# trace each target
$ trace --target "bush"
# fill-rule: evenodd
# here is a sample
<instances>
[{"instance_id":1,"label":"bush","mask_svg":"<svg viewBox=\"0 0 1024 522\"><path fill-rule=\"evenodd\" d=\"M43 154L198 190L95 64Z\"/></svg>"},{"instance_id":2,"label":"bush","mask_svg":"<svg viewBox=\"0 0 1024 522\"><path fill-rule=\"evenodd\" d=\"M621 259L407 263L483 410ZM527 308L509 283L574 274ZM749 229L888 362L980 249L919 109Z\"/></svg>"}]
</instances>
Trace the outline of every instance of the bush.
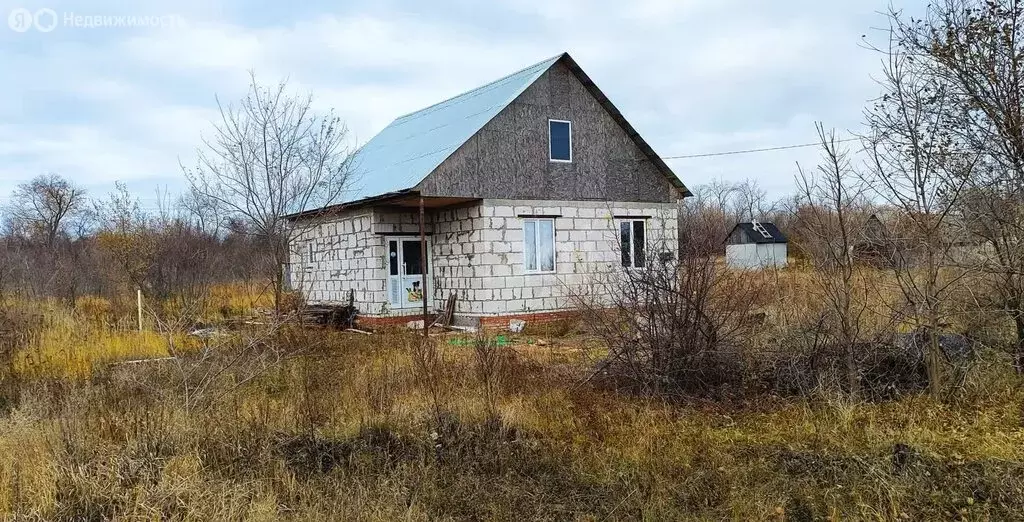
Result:
<instances>
[{"instance_id":1,"label":"bush","mask_svg":"<svg viewBox=\"0 0 1024 522\"><path fill-rule=\"evenodd\" d=\"M853 349L859 392L864 399L872 401L895 400L905 395L925 391L928 387L928 374L925 362L926 338L922 331L903 334L892 334L856 344ZM845 349L837 344L830 342L809 346L792 339L785 339L778 343L791 349L764 352L755 364L766 388L778 394L786 396L807 396L817 392L839 391L849 394L844 357ZM940 347L945 355L950 373L957 377L950 382L961 385L975 358L972 342L964 336L950 333L938 334Z\"/></svg>"},{"instance_id":2,"label":"bush","mask_svg":"<svg viewBox=\"0 0 1024 522\"><path fill-rule=\"evenodd\" d=\"M678 260L668 254L649 260L644 268L612 271L595 283L600 297L592 299L578 298L585 321L608 346L609 354L599 367L602 374L639 392L664 396L685 394L716 395L727 393L742 383L746 375L739 349L748 337L749 328L755 324L751 311L761 299L764 290L759 277L726 270L718 261L712 249L691 238Z\"/></svg>"}]
</instances>

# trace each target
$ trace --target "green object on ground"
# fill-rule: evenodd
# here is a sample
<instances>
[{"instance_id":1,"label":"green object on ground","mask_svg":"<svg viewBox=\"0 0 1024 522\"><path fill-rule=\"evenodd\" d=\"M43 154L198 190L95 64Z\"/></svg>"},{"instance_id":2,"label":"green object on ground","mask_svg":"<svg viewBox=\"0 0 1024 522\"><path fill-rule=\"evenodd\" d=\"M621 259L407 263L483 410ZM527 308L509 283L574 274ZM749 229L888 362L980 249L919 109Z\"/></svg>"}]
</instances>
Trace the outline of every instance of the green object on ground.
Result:
<instances>
[{"instance_id":1,"label":"green object on ground","mask_svg":"<svg viewBox=\"0 0 1024 522\"><path fill-rule=\"evenodd\" d=\"M448 340L448 344L454 346L469 346L475 343L473 339L460 338L456 337ZM509 339L504 335L499 335L494 338L494 343L498 346L505 347L511 345Z\"/></svg>"}]
</instances>

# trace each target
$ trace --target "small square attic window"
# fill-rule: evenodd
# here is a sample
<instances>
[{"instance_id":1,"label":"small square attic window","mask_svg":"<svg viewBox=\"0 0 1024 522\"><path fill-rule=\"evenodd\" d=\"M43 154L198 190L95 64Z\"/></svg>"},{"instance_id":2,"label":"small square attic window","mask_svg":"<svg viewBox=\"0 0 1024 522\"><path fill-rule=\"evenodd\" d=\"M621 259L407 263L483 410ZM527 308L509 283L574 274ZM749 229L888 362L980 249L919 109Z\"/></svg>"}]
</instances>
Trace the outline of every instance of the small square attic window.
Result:
<instances>
[{"instance_id":1,"label":"small square attic window","mask_svg":"<svg viewBox=\"0 0 1024 522\"><path fill-rule=\"evenodd\" d=\"M549 120L549 141L550 161L555 162L572 162L572 135L571 122L559 120Z\"/></svg>"}]
</instances>

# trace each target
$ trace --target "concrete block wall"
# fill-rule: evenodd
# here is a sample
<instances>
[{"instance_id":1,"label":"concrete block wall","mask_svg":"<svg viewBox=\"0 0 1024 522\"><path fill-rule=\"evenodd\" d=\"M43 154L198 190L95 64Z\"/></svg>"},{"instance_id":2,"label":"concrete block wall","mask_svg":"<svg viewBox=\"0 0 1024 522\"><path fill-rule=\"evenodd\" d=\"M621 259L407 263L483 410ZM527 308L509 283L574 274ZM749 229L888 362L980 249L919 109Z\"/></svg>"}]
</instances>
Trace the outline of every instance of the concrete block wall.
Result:
<instances>
[{"instance_id":1,"label":"concrete block wall","mask_svg":"<svg viewBox=\"0 0 1024 522\"><path fill-rule=\"evenodd\" d=\"M574 295L597 291L595 284L621 272L617 216L646 216L649 259L655 258L655 250L676 252L678 241L677 206L673 203L587 202L486 199L474 204L431 211L427 216L431 244L429 289L431 311L443 308L450 293L457 293L457 314L465 316L512 315L575 309ZM304 292L310 303L345 304L350 289L355 290L355 301L362 314L370 316L406 315L416 311L391 309L387 301L385 255L387 234L418 235L418 212L374 209L328 219L306 229L292 249L292 285ZM554 274L526 273L523 256L523 216L554 216L556 269ZM314 262L308 262L306 243L314 245Z\"/></svg>"},{"instance_id":2,"label":"concrete block wall","mask_svg":"<svg viewBox=\"0 0 1024 522\"><path fill-rule=\"evenodd\" d=\"M400 234L414 236L419 234L419 209L407 211L390 208L371 208L322 219L315 223L300 224L302 231L293 245L291 253L291 270L292 286L303 293L308 303L334 305L347 303L349 291L354 290L354 302L362 315L383 317L409 314L408 310L392 309L388 300L387 290L386 253L387 237ZM307 247L311 243L315 258L310 263ZM428 234L432 232L429 213L425 229Z\"/></svg>"},{"instance_id":3,"label":"concrete block wall","mask_svg":"<svg viewBox=\"0 0 1024 522\"><path fill-rule=\"evenodd\" d=\"M573 296L595 292L600 285L595 285L621 272L617 216L647 216L647 243L652 260L656 254L653 250L676 252L678 245L677 205L672 203L588 202L484 199L479 205L442 211L434 216L433 274L433 305L440 308L453 290L458 296L457 314L476 316L504 315L566 310L576 307ZM526 272L523 256L523 220L522 216L554 216L556 269L554 274L534 274ZM600 300L600 294L589 296Z\"/></svg>"},{"instance_id":4,"label":"concrete block wall","mask_svg":"<svg viewBox=\"0 0 1024 522\"><path fill-rule=\"evenodd\" d=\"M292 287L303 293L309 303L347 304L349 291L354 289L354 298L362 313L379 313L382 304L387 302L384 273L384 243L382 237L373 233L374 217L372 210L357 212L323 219L314 223L299 224L300 232L290 249ZM313 247L313 259L309 260L308 245Z\"/></svg>"},{"instance_id":5,"label":"concrete block wall","mask_svg":"<svg viewBox=\"0 0 1024 522\"><path fill-rule=\"evenodd\" d=\"M480 257L484 252L484 245L482 239L485 228L491 224L482 219L482 204L477 203L470 205L444 209L436 212L431 219L435 233L432 237L430 294L433 308L443 308L449 295L454 291L457 295L456 312L461 315L479 313L479 306L474 305L475 299L475 290L480 289L482 279L478 278Z\"/></svg>"},{"instance_id":6,"label":"concrete block wall","mask_svg":"<svg viewBox=\"0 0 1024 522\"><path fill-rule=\"evenodd\" d=\"M389 234L393 235L398 234L418 236L420 231L419 226L419 218L418 209L410 211L399 210L383 208L375 208L372 213L373 233L378 234L385 235ZM431 216L428 210L424 228L426 233L432 233Z\"/></svg>"}]
</instances>

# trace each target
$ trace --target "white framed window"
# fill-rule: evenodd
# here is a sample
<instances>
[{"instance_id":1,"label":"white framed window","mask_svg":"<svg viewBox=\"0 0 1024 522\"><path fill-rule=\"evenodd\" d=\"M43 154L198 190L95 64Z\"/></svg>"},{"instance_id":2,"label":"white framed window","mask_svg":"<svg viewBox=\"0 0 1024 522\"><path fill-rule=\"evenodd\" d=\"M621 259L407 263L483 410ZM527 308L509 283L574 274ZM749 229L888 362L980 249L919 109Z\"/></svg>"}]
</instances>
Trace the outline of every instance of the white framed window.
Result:
<instances>
[{"instance_id":1,"label":"white framed window","mask_svg":"<svg viewBox=\"0 0 1024 522\"><path fill-rule=\"evenodd\" d=\"M314 255L315 257L315 248L314 243L311 241L306 243L306 249L307 261L310 265L315 263Z\"/></svg>"},{"instance_id":2,"label":"white framed window","mask_svg":"<svg viewBox=\"0 0 1024 522\"><path fill-rule=\"evenodd\" d=\"M572 125L570 121L560 120L549 120L549 160L552 162L561 162L572 163Z\"/></svg>"},{"instance_id":3,"label":"white framed window","mask_svg":"<svg viewBox=\"0 0 1024 522\"><path fill-rule=\"evenodd\" d=\"M621 262L622 266L626 268L643 268L646 264L646 227L645 220L639 219L635 220L622 220L619 225L620 229L620 240Z\"/></svg>"},{"instance_id":4,"label":"white framed window","mask_svg":"<svg viewBox=\"0 0 1024 522\"><path fill-rule=\"evenodd\" d=\"M523 218L524 244L523 252L524 260L524 268L526 273L555 273L555 249L554 240L555 236L554 219L550 218Z\"/></svg>"}]
</instances>

